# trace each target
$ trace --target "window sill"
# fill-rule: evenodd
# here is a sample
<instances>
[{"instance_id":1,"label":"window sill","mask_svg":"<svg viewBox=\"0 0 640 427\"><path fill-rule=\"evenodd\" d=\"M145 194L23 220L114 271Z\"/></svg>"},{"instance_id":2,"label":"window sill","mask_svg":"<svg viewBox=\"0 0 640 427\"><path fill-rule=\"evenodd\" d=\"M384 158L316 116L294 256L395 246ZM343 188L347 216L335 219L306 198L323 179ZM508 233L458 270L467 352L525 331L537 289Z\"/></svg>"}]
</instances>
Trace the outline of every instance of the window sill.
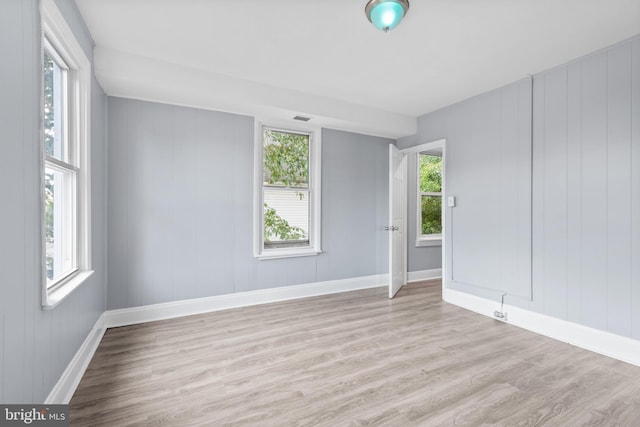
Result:
<instances>
[{"instance_id":1,"label":"window sill","mask_svg":"<svg viewBox=\"0 0 640 427\"><path fill-rule=\"evenodd\" d=\"M441 235L436 237L426 238L421 238L416 240L416 247L425 247L438 246L442 246L442 239Z\"/></svg>"},{"instance_id":2,"label":"window sill","mask_svg":"<svg viewBox=\"0 0 640 427\"><path fill-rule=\"evenodd\" d=\"M80 271L74 274L64 282L57 286L52 290L47 292L45 300L42 305L42 308L46 310L50 310L54 308L65 298L86 281L94 272L92 269L88 271Z\"/></svg>"},{"instance_id":3,"label":"window sill","mask_svg":"<svg viewBox=\"0 0 640 427\"><path fill-rule=\"evenodd\" d=\"M306 248L302 249L296 248L291 249L287 249L267 250L256 256L260 260L278 259L287 258L313 256L319 255L323 251L312 248Z\"/></svg>"}]
</instances>

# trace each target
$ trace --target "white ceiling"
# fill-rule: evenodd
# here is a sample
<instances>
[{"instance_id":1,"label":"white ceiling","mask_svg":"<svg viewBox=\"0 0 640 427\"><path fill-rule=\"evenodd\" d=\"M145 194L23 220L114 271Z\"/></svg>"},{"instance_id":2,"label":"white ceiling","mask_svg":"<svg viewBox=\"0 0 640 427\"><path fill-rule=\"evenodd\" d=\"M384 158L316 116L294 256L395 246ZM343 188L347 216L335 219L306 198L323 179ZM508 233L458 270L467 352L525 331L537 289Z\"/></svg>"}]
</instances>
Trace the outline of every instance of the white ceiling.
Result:
<instances>
[{"instance_id":1,"label":"white ceiling","mask_svg":"<svg viewBox=\"0 0 640 427\"><path fill-rule=\"evenodd\" d=\"M295 114L311 115L319 124L397 138L415 132L415 117L582 56L640 33L640 0L412 0L408 15L397 28L386 34L375 29L364 16L364 0L75 0L96 43L95 73L107 94L258 115L291 117Z\"/></svg>"}]
</instances>

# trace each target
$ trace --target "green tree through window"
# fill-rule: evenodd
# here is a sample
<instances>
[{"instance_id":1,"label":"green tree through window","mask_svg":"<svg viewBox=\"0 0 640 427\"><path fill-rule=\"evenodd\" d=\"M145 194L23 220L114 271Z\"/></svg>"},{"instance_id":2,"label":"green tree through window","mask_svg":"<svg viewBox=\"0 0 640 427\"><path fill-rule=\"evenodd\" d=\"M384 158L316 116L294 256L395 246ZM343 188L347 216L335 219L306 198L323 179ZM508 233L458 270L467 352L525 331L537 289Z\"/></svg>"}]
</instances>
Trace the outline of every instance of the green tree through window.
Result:
<instances>
[{"instance_id":1,"label":"green tree through window","mask_svg":"<svg viewBox=\"0 0 640 427\"><path fill-rule=\"evenodd\" d=\"M295 199L301 201L306 200L308 209L309 171L309 135L279 131L272 129L265 129L263 136L263 182L265 194L277 194L272 190L281 190L286 192L290 198L295 194ZM264 240L266 244L275 241L308 241L308 232L302 228L290 224L288 220L279 215L275 208L264 202Z\"/></svg>"},{"instance_id":2,"label":"green tree through window","mask_svg":"<svg viewBox=\"0 0 640 427\"><path fill-rule=\"evenodd\" d=\"M442 220L441 216L442 208L442 157L438 156L419 154L419 178L421 210L421 231L422 235L438 234L442 232Z\"/></svg>"}]
</instances>

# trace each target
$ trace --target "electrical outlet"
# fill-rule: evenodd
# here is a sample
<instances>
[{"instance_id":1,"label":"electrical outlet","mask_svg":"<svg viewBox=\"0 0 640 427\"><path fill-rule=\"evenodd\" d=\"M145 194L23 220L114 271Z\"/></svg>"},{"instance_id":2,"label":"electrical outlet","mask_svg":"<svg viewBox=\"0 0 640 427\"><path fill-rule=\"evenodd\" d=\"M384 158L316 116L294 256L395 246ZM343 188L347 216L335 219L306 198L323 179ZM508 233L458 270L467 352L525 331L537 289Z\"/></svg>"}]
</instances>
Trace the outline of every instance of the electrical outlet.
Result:
<instances>
[{"instance_id":1,"label":"electrical outlet","mask_svg":"<svg viewBox=\"0 0 640 427\"><path fill-rule=\"evenodd\" d=\"M506 322L508 319L508 314L505 312L500 312L502 311L495 310L494 313L494 317L496 317L498 319Z\"/></svg>"}]
</instances>

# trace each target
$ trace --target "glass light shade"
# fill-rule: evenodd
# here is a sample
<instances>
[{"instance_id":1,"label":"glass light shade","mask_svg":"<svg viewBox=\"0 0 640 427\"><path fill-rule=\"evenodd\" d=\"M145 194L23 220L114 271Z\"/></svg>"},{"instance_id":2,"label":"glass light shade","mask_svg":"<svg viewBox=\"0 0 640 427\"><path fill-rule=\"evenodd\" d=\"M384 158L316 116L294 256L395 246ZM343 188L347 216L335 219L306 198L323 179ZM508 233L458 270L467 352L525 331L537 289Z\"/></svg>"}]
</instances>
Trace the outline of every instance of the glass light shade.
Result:
<instances>
[{"instance_id":1,"label":"glass light shade","mask_svg":"<svg viewBox=\"0 0 640 427\"><path fill-rule=\"evenodd\" d=\"M385 32L394 28L400 23L404 16L406 11L405 6L397 0L387 0L379 2L368 11L368 18L375 27Z\"/></svg>"}]
</instances>

